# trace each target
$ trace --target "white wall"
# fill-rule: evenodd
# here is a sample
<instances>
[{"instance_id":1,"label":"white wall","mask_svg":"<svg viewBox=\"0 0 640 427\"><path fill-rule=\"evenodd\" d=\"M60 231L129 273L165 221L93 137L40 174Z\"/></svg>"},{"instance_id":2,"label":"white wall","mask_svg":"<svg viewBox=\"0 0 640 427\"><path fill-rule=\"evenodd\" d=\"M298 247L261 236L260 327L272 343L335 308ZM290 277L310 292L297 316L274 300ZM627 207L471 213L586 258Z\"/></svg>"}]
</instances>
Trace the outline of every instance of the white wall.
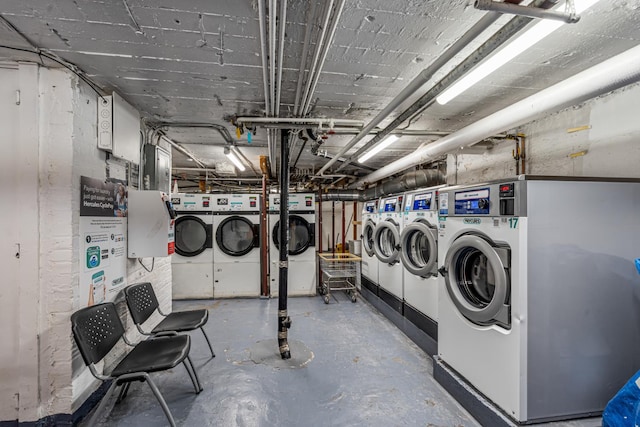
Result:
<instances>
[{"instance_id":1,"label":"white wall","mask_svg":"<svg viewBox=\"0 0 640 427\"><path fill-rule=\"evenodd\" d=\"M526 170L528 174L543 175L592 176L615 177L640 177L640 121L638 115L637 101L640 97L640 84L635 84L612 93L550 115L520 127L516 130L526 135ZM513 142L502 142L482 155L472 155L452 154L448 156L447 175L448 184L459 184L472 183L515 176L515 162L512 158ZM589 125L587 130L570 133L566 130ZM570 155L585 151L585 155L575 157Z\"/></svg>"},{"instance_id":2,"label":"white wall","mask_svg":"<svg viewBox=\"0 0 640 427\"><path fill-rule=\"evenodd\" d=\"M336 245L342 242L342 202L322 201L322 247L323 251L330 249L334 238ZM354 203L348 200L345 204L345 229L347 232L345 240L347 243L353 239L353 234L354 226L352 223L353 207ZM332 240L332 226L334 218L332 211L332 203L335 203L335 235ZM358 220L361 220L361 204L356 209ZM361 233L361 227L359 224L356 229L358 240Z\"/></svg>"}]
</instances>

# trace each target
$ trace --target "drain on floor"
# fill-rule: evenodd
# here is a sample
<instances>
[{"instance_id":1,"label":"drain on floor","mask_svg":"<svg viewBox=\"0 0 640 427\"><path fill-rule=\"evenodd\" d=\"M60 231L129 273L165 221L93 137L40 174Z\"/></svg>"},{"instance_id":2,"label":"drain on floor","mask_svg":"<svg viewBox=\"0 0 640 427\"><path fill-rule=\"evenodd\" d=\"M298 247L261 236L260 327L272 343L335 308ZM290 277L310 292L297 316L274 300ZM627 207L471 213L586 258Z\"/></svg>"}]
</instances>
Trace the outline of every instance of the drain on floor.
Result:
<instances>
[{"instance_id":1,"label":"drain on floor","mask_svg":"<svg viewBox=\"0 0 640 427\"><path fill-rule=\"evenodd\" d=\"M269 339L255 343L250 349L250 357L253 362L257 364L263 364L278 368L284 368L295 369L305 367L314 357L313 353L303 342L296 340L288 340L291 352L291 358L286 360L281 358L278 348L278 344L276 339Z\"/></svg>"}]
</instances>

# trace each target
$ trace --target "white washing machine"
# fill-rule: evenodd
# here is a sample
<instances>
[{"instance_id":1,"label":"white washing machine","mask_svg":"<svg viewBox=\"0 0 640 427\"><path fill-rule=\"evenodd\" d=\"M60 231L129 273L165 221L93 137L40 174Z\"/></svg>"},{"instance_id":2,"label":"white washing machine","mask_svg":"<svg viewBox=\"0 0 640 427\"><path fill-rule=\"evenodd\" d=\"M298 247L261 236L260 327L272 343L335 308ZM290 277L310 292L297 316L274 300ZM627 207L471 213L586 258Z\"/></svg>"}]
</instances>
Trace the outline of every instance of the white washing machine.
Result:
<instances>
[{"instance_id":1,"label":"white washing machine","mask_svg":"<svg viewBox=\"0 0 640 427\"><path fill-rule=\"evenodd\" d=\"M402 195L381 198L378 206L379 218L374 231L373 239L375 254L379 261L378 274L378 296L392 308L402 314L403 302L403 268L400 262L400 234L402 230L403 212Z\"/></svg>"},{"instance_id":2,"label":"white washing machine","mask_svg":"<svg viewBox=\"0 0 640 427\"><path fill-rule=\"evenodd\" d=\"M362 218L362 233L361 237L363 246L361 267L362 285L377 295L378 293L378 281L379 261L375 254L374 241L374 233L378 220L379 215L378 210L378 200L368 201L363 203Z\"/></svg>"},{"instance_id":3,"label":"white washing machine","mask_svg":"<svg viewBox=\"0 0 640 427\"><path fill-rule=\"evenodd\" d=\"M640 238L640 223L637 216L640 205L640 183L584 178L568 179L522 176L517 179L464 187L449 188L440 192L439 264L442 276L439 296L438 351L440 359L517 422L530 422L586 416L599 413L640 364L640 280L632 269Z\"/></svg>"},{"instance_id":4,"label":"white washing machine","mask_svg":"<svg viewBox=\"0 0 640 427\"><path fill-rule=\"evenodd\" d=\"M214 298L251 297L260 297L260 196L256 194L222 194L213 196L213 226L214 246L213 250L214 264Z\"/></svg>"},{"instance_id":5,"label":"white washing machine","mask_svg":"<svg viewBox=\"0 0 640 427\"><path fill-rule=\"evenodd\" d=\"M439 281L437 268L438 250L438 227L437 188L428 188L404 194L404 212L403 227L400 236L400 256L403 266L404 306L404 316L437 341L438 299L438 285Z\"/></svg>"},{"instance_id":6,"label":"white washing machine","mask_svg":"<svg viewBox=\"0 0 640 427\"><path fill-rule=\"evenodd\" d=\"M178 193L171 196L171 200L177 215L175 226L175 254L171 257L172 271L172 299L202 299L213 298L213 262L212 225L213 221L211 195L207 194L198 194Z\"/></svg>"},{"instance_id":7,"label":"white washing machine","mask_svg":"<svg viewBox=\"0 0 640 427\"><path fill-rule=\"evenodd\" d=\"M289 243L288 296L311 296L316 295L316 282L317 270L315 244L315 220L316 216L315 193L289 193ZM281 200L279 194L270 194L269 204L270 244L270 291L272 296L277 296L279 292L279 233L280 227L279 216Z\"/></svg>"}]
</instances>

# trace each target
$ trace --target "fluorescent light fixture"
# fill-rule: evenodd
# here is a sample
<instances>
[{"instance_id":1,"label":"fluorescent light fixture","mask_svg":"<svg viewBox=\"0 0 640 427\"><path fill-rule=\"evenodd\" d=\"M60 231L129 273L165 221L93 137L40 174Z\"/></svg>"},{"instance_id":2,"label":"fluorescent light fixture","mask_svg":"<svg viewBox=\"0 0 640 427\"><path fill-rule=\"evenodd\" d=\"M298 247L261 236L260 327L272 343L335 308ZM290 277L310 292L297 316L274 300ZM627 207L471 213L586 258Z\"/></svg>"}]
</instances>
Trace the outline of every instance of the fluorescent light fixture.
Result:
<instances>
[{"instance_id":1,"label":"fluorescent light fixture","mask_svg":"<svg viewBox=\"0 0 640 427\"><path fill-rule=\"evenodd\" d=\"M224 153L228 158L236 167L238 169L241 171L245 171L245 167L243 164L234 152L229 149L229 147L225 147Z\"/></svg>"},{"instance_id":2,"label":"fluorescent light fixture","mask_svg":"<svg viewBox=\"0 0 640 427\"><path fill-rule=\"evenodd\" d=\"M439 104L443 105L455 98L499 68L552 33L565 24L563 22L547 20L541 20L494 55L482 63L438 96L436 100ZM576 13L581 14L600 0L576 0L575 5Z\"/></svg>"},{"instance_id":3,"label":"fluorescent light fixture","mask_svg":"<svg viewBox=\"0 0 640 427\"><path fill-rule=\"evenodd\" d=\"M358 162L362 164L395 142L400 138L395 135L390 135L385 139L379 143L370 150L358 158Z\"/></svg>"}]
</instances>

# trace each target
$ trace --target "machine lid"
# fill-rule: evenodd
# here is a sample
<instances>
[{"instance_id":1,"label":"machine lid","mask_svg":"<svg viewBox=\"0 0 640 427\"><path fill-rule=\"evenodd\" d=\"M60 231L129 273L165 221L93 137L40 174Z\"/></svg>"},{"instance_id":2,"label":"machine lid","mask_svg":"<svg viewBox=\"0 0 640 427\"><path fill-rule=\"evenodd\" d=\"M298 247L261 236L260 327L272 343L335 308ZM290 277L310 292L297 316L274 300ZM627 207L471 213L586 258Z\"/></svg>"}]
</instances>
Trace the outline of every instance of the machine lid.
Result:
<instances>
[{"instance_id":1,"label":"machine lid","mask_svg":"<svg viewBox=\"0 0 640 427\"><path fill-rule=\"evenodd\" d=\"M435 270L437 259L437 228L432 225L425 219L421 218L404 227L400 237L400 244L401 248L400 255L403 264L408 271L416 276L425 277L438 274Z\"/></svg>"},{"instance_id":2,"label":"machine lid","mask_svg":"<svg viewBox=\"0 0 640 427\"><path fill-rule=\"evenodd\" d=\"M369 257L375 256L374 239L374 231L377 224L371 219L367 219L363 227L362 237L363 244L365 251Z\"/></svg>"},{"instance_id":3,"label":"machine lid","mask_svg":"<svg viewBox=\"0 0 640 427\"><path fill-rule=\"evenodd\" d=\"M186 257L193 257L200 254L206 249L212 247L212 229L211 225L206 224L203 220L195 216L187 215L189 216L179 216L175 222L175 252L180 255Z\"/></svg>"},{"instance_id":4,"label":"machine lid","mask_svg":"<svg viewBox=\"0 0 640 427\"><path fill-rule=\"evenodd\" d=\"M216 233L216 241L219 248L227 255L238 257L248 254L254 248L259 246L259 226L253 223L248 218L240 216L230 216L222 221L217 228Z\"/></svg>"},{"instance_id":5,"label":"machine lid","mask_svg":"<svg viewBox=\"0 0 640 427\"><path fill-rule=\"evenodd\" d=\"M375 227L373 241L374 239L375 256L382 262L392 264L398 262L398 260L400 249L400 243L399 226L392 218L388 218L383 221L380 221Z\"/></svg>"},{"instance_id":6,"label":"machine lid","mask_svg":"<svg viewBox=\"0 0 640 427\"><path fill-rule=\"evenodd\" d=\"M495 324L510 329L511 324L510 301L510 279L509 268L510 252L508 248L499 246L484 236L473 234L465 234L455 239L449 248L445 257L443 273L447 291L453 303L463 316L473 323L484 326Z\"/></svg>"},{"instance_id":7,"label":"machine lid","mask_svg":"<svg viewBox=\"0 0 640 427\"><path fill-rule=\"evenodd\" d=\"M289 215L289 255L298 255L304 253L309 248L315 246L315 223L310 223L302 217L297 215ZM279 226L280 221L277 221L272 230L273 241L277 249L279 249Z\"/></svg>"}]
</instances>

